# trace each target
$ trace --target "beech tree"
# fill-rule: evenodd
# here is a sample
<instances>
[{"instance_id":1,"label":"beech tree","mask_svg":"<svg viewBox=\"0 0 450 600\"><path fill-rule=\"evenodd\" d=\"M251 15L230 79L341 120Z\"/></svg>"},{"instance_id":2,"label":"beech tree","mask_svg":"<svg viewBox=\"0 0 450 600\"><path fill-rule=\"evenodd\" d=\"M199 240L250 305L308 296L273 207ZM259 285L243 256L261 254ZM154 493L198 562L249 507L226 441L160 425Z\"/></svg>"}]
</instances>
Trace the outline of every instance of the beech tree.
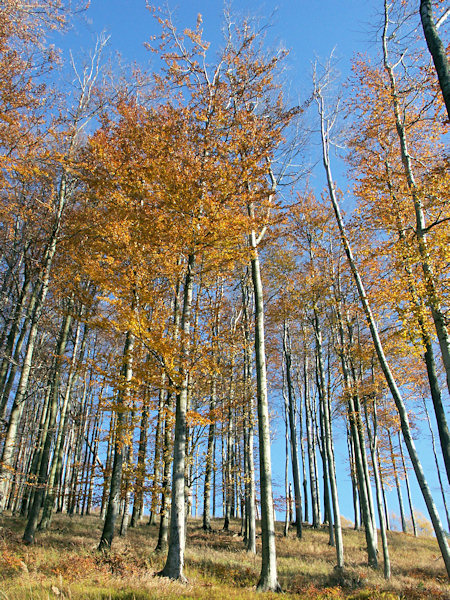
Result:
<instances>
[{"instance_id":1,"label":"beech tree","mask_svg":"<svg viewBox=\"0 0 450 600\"><path fill-rule=\"evenodd\" d=\"M332 176L329 156L330 130L333 120L325 111L325 104L323 91L329 81L329 71L325 71L324 79L315 81L315 96L317 101L321 127L321 132L323 163L327 179L329 195L339 228L342 243L354 278L358 293L367 321L380 365L393 398L399 415L402 432L416 476L420 486L435 532L448 574L450 575L450 554L448 545L441 521L429 487L412 437L407 410L401 394L386 358L378 330L369 302L347 235L337 199L335 184Z\"/></svg>"}]
</instances>

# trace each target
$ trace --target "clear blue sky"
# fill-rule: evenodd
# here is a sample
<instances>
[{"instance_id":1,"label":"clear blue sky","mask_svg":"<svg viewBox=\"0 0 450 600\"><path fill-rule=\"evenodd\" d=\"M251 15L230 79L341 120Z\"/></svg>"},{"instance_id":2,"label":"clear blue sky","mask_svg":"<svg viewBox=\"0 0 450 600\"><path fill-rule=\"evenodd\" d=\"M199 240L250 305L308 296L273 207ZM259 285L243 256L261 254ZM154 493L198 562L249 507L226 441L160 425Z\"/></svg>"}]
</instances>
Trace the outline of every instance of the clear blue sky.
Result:
<instances>
[{"instance_id":1,"label":"clear blue sky","mask_svg":"<svg viewBox=\"0 0 450 600\"><path fill-rule=\"evenodd\" d=\"M311 86L310 82L311 62L317 57L326 59L334 48L340 61L338 66L344 76L349 74L351 57L358 52L375 52L374 39L381 3L374 0L363 1L359 0L284 0L260 2L241 0L231 3L231 10L238 15L255 15L269 20L272 25L268 35L270 43L275 47L281 45L290 50L289 95L306 99ZM144 43L159 32L158 25L145 6L145 0L92 0L89 9L75 20L73 27L65 36L56 40L56 44L62 47L65 57L70 48L76 58L81 56L81 48L87 53L94 46L97 35L104 31L110 36L109 48L112 55L118 51L124 63L137 63L145 67L153 57L144 47ZM203 16L204 38L211 42L213 50L220 42L220 27L224 3L216 0L192 0L188 2L169 2L169 6L175 13L175 21L181 28L194 27L199 13ZM337 439L336 456L338 467L341 513L348 518L352 518L352 505L344 424L335 423ZM284 463L284 443L283 422L280 416L273 425L278 431L273 448L273 470L276 496L283 493ZM418 446L423 464L439 506L442 520L446 524L439 495L428 434L424 434L423 439L418 439ZM426 515L426 510L412 471L410 477L413 490L413 500L417 509ZM399 514L394 494L389 494L390 509ZM336 164L335 173L342 174L341 169ZM404 499L406 509L406 489ZM284 518L279 512L278 518Z\"/></svg>"}]
</instances>

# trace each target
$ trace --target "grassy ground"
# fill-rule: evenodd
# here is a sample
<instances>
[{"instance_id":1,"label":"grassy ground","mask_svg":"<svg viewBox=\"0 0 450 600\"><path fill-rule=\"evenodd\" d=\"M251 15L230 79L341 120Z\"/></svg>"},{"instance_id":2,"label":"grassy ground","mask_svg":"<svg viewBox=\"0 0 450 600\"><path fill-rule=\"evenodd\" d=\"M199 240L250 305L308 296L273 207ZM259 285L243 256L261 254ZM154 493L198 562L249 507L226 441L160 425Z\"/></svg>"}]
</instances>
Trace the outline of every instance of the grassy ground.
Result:
<instances>
[{"instance_id":1,"label":"grassy ground","mask_svg":"<svg viewBox=\"0 0 450 600\"><path fill-rule=\"evenodd\" d=\"M21 541L24 523L21 519L5 516L0 518L0 600L88 599L97 600L205 599L262 599L255 589L260 569L260 555L252 556L243 551L242 539L238 535L239 525L234 523L234 532L221 532L222 521L216 521L214 533L203 533L199 521L190 523L187 543L185 572L189 582L186 586L154 576L164 563L164 556L153 554L158 529L144 525L130 531L125 539L115 538L110 555L101 555L96 550L101 531L101 520L95 516L79 517L55 516L50 532L38 535L34 546L25 546ZM333 569L335 562L334 548L329 548L327 532L305 528L303 540L297 540L292 532L287 538L282 537L281 529L277 536L278 571L285 599L346 600L450 600L450 590L438 546L434 539L394 533L390 534L390 547L393 576L390 582L385 582L381 571L373 571L366 566L364 534L347 528L344 532L346 569L343 578L338 580ZM263 594L265 598L274 598L276 594Z\"/></svg>"}]
</instances>

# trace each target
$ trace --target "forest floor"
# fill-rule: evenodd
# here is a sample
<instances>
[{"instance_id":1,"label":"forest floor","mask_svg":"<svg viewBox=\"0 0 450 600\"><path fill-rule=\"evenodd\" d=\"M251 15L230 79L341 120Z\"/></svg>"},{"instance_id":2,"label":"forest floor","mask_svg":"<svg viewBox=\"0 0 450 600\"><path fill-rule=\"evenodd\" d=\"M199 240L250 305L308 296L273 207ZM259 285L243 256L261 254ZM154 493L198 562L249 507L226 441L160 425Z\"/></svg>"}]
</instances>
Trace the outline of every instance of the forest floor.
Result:
<instances>
[{"instance_id":1,"label":"forest floor","mask_svg":"<svg viewBox=\"0 0 450 600\"><path fill-rule=\"evenodd\" d=\"M185 571L189 583L185 585L154 576L163 567L165 555L154 554L158 527L143 525L129 530L126 538L115 537L110 554L101 554L96 550L100 537L102 524L97 516L84 517L56 515L48 532L37 535L35 545L27 546L21 542L24 525L24 519L7 516L0 517L0 600L49 600L58 599L147 600L160 599L175 600L191 598L239 600L281 597L270 593L261 595L255 591L260 569L260 541L258 537L258 553L255 557L245 552L237 521L230 532L223 532L221 520L214 521L213 533L202 532L201 521L191 520L188 530ZM391 532L389 536L392 570L392 578L388 583L383 579L382 564L378 572L367 567L364 532L344 529L345 573L338 579L335 570L335 549L328 546L328 531L305 528L302 540L295 539L295 532L291 530L287 538L282 536L282 523L277 523L277 547L279 580L284 592L283 599L312 600L383 600L450 599L450 589L436 539Z\"/></svg>"}]
</instances>

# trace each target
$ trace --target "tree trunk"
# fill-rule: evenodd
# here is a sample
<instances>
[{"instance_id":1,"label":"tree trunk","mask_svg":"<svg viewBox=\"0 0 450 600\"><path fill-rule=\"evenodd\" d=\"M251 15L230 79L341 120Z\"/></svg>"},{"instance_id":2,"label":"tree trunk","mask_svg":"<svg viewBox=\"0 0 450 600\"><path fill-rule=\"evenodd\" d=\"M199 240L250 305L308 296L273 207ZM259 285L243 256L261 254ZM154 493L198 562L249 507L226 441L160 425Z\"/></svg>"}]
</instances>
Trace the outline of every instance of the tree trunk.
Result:
<instances>
[{"instance_id":1,"label":"tree trunk","mask_svg":"<svg viewBox=\"0 0 450 600\"><path fill-rule=\"evenodd\" d=\"M254 457L254 409L252 385L251 342L250 326L249 303L250 292L249 287L249 276L248 269L241 281L243 314L244 353L243 376L244 414L245 474L247 530L246 548L249 553L256 554L256 508L255 504L256 500L255 480Z\"/></svg>"},{"instance_id":2,"label":"tree trunk","mask_svg":"<svg viewBox=\"0 0 450 600\"><path fill-rule=\"evenodd\" d=\"M164 416L163 411L166 401L165 397L167 393L162 387L159 394L157 421L155 435L154 459L153 468L152 489L150 513L148 522L148 526L154 524L157 510L157 500L159 493L158 487L160 482L161 464L162 438L162 425ZM161 383L163 387L165 383L165 375L163 372Z\"/></svg>"},{"instance_id":3,"label":"tree trunk","mask_svg":"<svg viewBox=\"0 0 450 600\"><path fill-rule=\"evenodd\" d=\"M322 409L324 429L323 445L325 458L327 462L328 472L333 510L334 529L337 561L337 569L342 570L344 566L343 544L338 495L337 486L333 443L331 419L329 399L325 391L325 377L323 361L322 342L322 336L320 324L316 308L314 308L314 327L316 338L320 387L322 391L319 395L322 403Z\"/></svg>"},{"instance_id":4,"label":"tree trunk","mask_svg":"<svg viewBox=\"0 0 450 600\"><path fill-rule=\"evenodd\" d=\"M1 362L0 371L0 421L4 419L6 411L9 394L4 394L8 372L10 365L15 363L14 356L14 346L25 306L30 283L29 279L25 279L21 291L14 313L11 326L6 340L6 344L3 350L4 357ZM23 326L25 331L27 327L28 319L25 317Z\"/></svg>"},{"instance_id":5,"label":"tree trunk","mask_svg":"<svg viewBox=\"0 0 450 600\"><path fill-rule=\"evenodd\" d=\"M420 14L423 30L427 45L435 66L442 94L447 111L448 118L450 122L450 67L446 51L442 42L438 35L437 29L433 17L431 0L420 0Z\"/></svg>"},{"instance_id":6,"label":"tree trunk","mask_svg":"<svg viewBox=\"0 0 450 600\"><path fill-rule=\"evenodd\" d=\"M294 395L291 368L291 352L290 345L289 328L288 324L284 321L283 349L286 372L286 379L288 399L288 417L290 436L291 462L292 472L294 484L296 531L296 537L302 538L302 501L301 494L300 471L298 458L297 439L297 435L295 417L297 409Z\"/></svg>"},{"instance_id":7,"label":"tree trunk","mask_svg":"<svg viewBox=\"0 0 450 600\"><path fill-rule=\"evenodd\" d=\"M257 383L257 399L260 467L261 503L262 553L262 563L260 579L257 586L259 591L281 591L277 576L274 515L272 491L270 446L270 432L267 387L264 324L264 302L259 260L255 233L252 231L250 243L254 255L251 261L253 290L255 299L255 363Z\"/></svg>"},{"instance_id":8,"label":"tree trunk","mask_svg":"<svg viewBox=\"0 0 450 600\"><path fill-rule=\"evenodd\" d=\"M210 417L211 421L209 425L208 436L205 471L204 490L203 525L203 529L206 531L211 531L211 480L213 468L213 455L215 432L215 419L214 412L216 404L216 378L213 373L211 387L210 412Z\"/></svg>"},{"instance_id":9,"label":"tree trunk","mask_svg":"<svg viewBox=\"0 0 450 600\"><path fill-rule=\"evenodd\" d=\"M366 292L353 256L342 219L329 164L328 139L329 132L325 130L324 104L322 93L316 86L315 95L319 104L319 112L321 119L321 127L323 158L323 162L326 173L330 197L335 214L345 252L357 287L358 293L369 327L379 362L398 411L403 435L414 470L428 510L444 561L448 576L450 577L450 552L446 537L429 487L412 438L407 411L404 402L388 364L369 303Z\"/></svg>"},{"instance_id":10,"label":"tree trunk","mask_svg":"<svg viewBox=\"0 0 450 600\"><path fill-rule=\"evenodd\" d=\"M446 514L447 524L448 531L450 531L450 514L447 503L446 496L440 470L436 449L435 439L427 408L426 405L425 399L423 399L424 408L430 432L432 444L434 458L439 482L441 493Z\"/></svg>"},{"instance_id":11,"label":"tree trunk","mask_svg":"<svg viewBox=\"0 0 450 600\"><path fill-rule=\"evenodd\" d=\"M402 121L402 112L393 66L389 63L388 42L389 8L387 0L384 1L384 24L382 38L383 59L385 71L388 75L392 105L400 148L400 153L405 175L407 186L413 202L416 222L415 230L427 297L438 339L447 379L447 386L450 393L450 339L447 328L446 318L436 291L433 269L428 250L427 231L422 201L418 192L407 142L405 125ZM421 15L433 17L428 12L427 4L430 0L421 1ZM445 94L449 89L448 66L447 62L447 79L445 83Z\"/></svg>"},{"instance_id":12,"label":"tree trunk","mask_svg":"<svg viewBox=\"0 0 450 600\"><path fill-rule=\"evenodd\" d=\"M144 500L145 462L146 459L149 415L149 396L146 394L143 401L140 428L138 452L136 468L136 476L134 492L134 498L132 515L130 523L130 527L135 527L139 522L142 516ZM158 412L158 425L160 418ZM157 434L155 438L159 438Z\"/></svg>"},{"instance_id":13,"label":"tree trunk","mask_svg":"<svg viewBox=\"0 0 450 600\"><path fill-rule=\"evenodd\" d=\"M387 536L385 515L383 503L382 487L378 462L377 455L377 417L375 401L374 399L373 412L373 433L372 433L367 412L367 406L365 403L365 411L368 435L375 481L377 506L380 526L380 532L382 540L384 567L384 576L386 580L390 579L391 570Z\"/></svg>"},{"instance_id":14,"label":"tree trunk","mask_svg":"<svg viewBox=\"0 0 450 600\"><path fill-rule=\"evenodd\" d=\"M172 459L172 433L173 425L172 418L167 413L172 412L174 407L173 404L172 394L168 392L166 400L166 407L167 409L164 423L163 460L163 466L160 513L160 521L157 545L154 552L161 552L166 549L168 541L169 509L168 502L170 490L170 475Z\"/></svg>"},{"instance_id":15,"label":"tree trunk","mask_svg":"<svg viewBox=\"0 0 450 600\"><path fill-rule=\"evenodd\" d=\"M188 363L189 359L189 338L193 291L195 255L191 253L188 258L187 270L185 276L181 322L181 339L179 372L181 384L176 396L175 427L174 450L173 455L171 511L168 553L165 565L159 575L182 581L186 581L183 571L184 567L185 533L185 457L187 424L186 419L188 395L189 373Z\"/></svg>"},{"instance_id":16,"label":"tree trunk","mask_svg":"<svg viewBox=\"0 0 450 600\"><path fill-rule=\"evenodd\" d=\"M407 492L408 502L409 503L411 519L414 536L417 537L417 527L414 512L414 508L412 502L409 480L407 471L405 459L402 446L402 441L400 436L400 432L398 432L398 439L401 459L404 473Z\"/></svg>"},{"instance_id":17,"label":"tree trunk","mask_svg":"<svg viewBox=\"0 0 450 600\"><path fill-rule=\"evenodd\" d=\"M98 548L99 551L106 551L110 549L114 535L115 524L119 510L123 464L124 458L126 433L125 428L126 424L125 411L127 408L126 400L130 393L130 387L132 376L132 367L134 344L134 336L129 330L126 335L123 356L124 365L123 363L122 373L126 389L119 391L117 401L119 409L117 413L116 428L113 463L111 475L109 496L107 509L102 533Z\"/></svg>"},{"instance_id":18,"label":"tree trunk","mask_svg":"<svg viewBox=\"0 0 450 600\"><path fill-rule=\"evenodd\" d=\"M81 322L79 321L77 325L75 340L66 388L60 414L59 427L52 462L48 479L47 494L44 503L43 512L38 529L43 532L49 527L55 503L56 495L56 483L62 467L65 436L67 427L67 412L75 378L75 367L77 360L78 349L80 336ZM87 329L85 326L81 348L79 362L82 360L86 343Z\"/></svg>"},{"instance_id":19,"label":"tree trunk","mask_svg":"<svg viewBox=\"0 0 450 600\"><path fill-rule=\"evenodd\" d=\"M56 427L56 422L61 371L67 340L72 319L72 315L70 312L65 316L56 350L56 355L53 379L51 387L48 423L46 434L41 457L38 481L38 485L35 491L33 502L29 514L28 520L23 537L23 541L28 544L33 543L46 486L51 447ZM71 301L69 305L69 311L72 307Z\"/></svg>"},{"instance_id":20,"label":"tree trunk","mask_svg":"<svg viewBox=\"0 0 450 600\"><path fill-rule=\"evenodd\" d=\"M320 523L319 500L317 490L317 481L315 463L315 439L310 397L308 373L308 357L305 355L304 368L304 387L305 409L305 419L307 438L307 447L309 470L311 494L312 514L312 527L315 529L319 528Z\"/></svg>"}]
</instances>

